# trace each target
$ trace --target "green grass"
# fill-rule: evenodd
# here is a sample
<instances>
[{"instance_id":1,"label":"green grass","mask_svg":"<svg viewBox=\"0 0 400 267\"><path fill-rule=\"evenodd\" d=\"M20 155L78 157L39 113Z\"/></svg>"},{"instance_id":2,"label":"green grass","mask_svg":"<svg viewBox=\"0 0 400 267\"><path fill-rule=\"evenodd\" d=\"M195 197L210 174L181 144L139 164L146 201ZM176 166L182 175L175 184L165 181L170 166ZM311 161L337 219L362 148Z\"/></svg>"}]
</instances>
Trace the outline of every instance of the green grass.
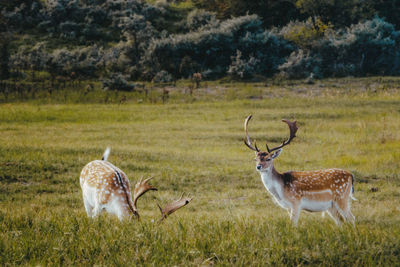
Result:
<instances>
[{"instance_id":1,"label":"green grass","mask_svg":"<svg viewBox=\"0 0 400 267\"><path fill-rule=\"evenodd\" d=\"M400 210L398 205L400 194L400 93L394 82L379 78L326 80L314 85L305 85L299 82L278 85L268 84L225 84L211 83L183 100L179 96L186 97L179 86L172 89L169 104L139 103L132 93L126 104L95 104L63 103L53 97L0 104L0 265L184 265L267 265L392 266L400 263ZM339 228L327 217L322 218L319 213L302 212L298 228L292 226L286 211L274 205L255 170L254 154L243 145L243 120L250 113L254 115L250 128L251 134L261 146L266 139L275 145L288 135L288 130L280 118L296 118L299 123L298 135L274 163L278 170L310 170L335 167L348 170L355 174L355 197L359 200L352 203L352 210L357 220L355 228L347 225ZM115 217L104 214L94 220L87 218L84 210L79 183L79 174L84 165L92 160L100 158L106 146L112 146L110 161L125 171L133 184L142 176L155 176L153 183L160 191L147 193L139 202L142 222L118 221ZM160 216L156 202L165 203L179 196L181 192L189 192L195 197L189 205L175 213L162 224L156 223ZM374 186L378 192L370 192Z\"/></svg>"}]
</instances>

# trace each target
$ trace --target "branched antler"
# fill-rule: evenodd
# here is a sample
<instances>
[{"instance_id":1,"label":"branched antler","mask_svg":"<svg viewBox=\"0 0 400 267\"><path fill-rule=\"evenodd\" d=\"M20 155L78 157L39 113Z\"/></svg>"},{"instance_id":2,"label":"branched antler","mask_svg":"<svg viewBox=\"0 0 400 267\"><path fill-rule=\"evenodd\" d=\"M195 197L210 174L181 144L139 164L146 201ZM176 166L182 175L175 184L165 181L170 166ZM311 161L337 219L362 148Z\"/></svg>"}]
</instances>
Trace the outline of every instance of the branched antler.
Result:
<instances>
[{"instance_id":1,"label":"branched antler","mask_svg":"<svg viewBox=\"0 0 400 267\"><path fill-rule=\"evenodd\" d=\"M296 120L292 121L285 119L281 120L287 124L288 124L290 132L290 134L289 138L280 145L271 149L268 146L268 144L266 144L267 151L270 153L273 151L277 150L289 144L294 137L296 137L296 133L298 129ZM252 117L252 115L249 115L246 119L244 125L246 135L246 139L244 142L246 146L255 151L257 152L261 151L257 147L255 139L254 142L254 147L252 144L250 137L248 133L248 123Z\"/></svg>"},{"instance_id":2,"label":"branched antler","mask_svg":"<svg viewBox=\"0 0 400 267\"><path fill-rule=\"evenodd\" d=\"M171 214L182 207L183 207L189 203L193 198L189 196L185 197L183 197L184 195L184 193L182 193L181 197L177 200L168 204L163 208L157 203L161 213L161 217L160 221L164 220L165 219Z\"/></svg>"},{"instance_id":3,"label":"branched antler","mask_svg":"<svg viewBox=\"0 0 400 267\"><path fill-rule=\"evenodd\" d=\"M137 212L137 202L140 197L148 191L150 190L154 190L157 191L158 189L149 184L148 181L152 179L154 177L149 177L151 178L145 179L146 180L142 181L143 178L141 178L139 182L135 185L134 194L134 208Z\"/></svg>"},{"instance_id":4,"label":"branched antler","mask_svg":"<svg viewBox=\"0 0 400 267\"><path fill-rule=\"evenodd\" d=\"M252 115L249 115L246 119L244 125L246 135L246 139L248 140L244 140L245 145L251 149L257 152L261 151L257 148L256 141L254 141L254 146L252 146L250 137L248 133L248 123L252 117Z\"/></svg>"},{"instance_id":5,"label":"branched antler","mask_svg":"<svg viewBox=\"0 0 400 267\"><path fill-rule=\"evenodd\" d=\"M266 147L269 153L273 151L277 150L289 144L294 137L296 137L296 133L298 129L297 125L297 121L296 120L292 121L292 122L286 119L283 119L282 122L284 122L288 124L290 132L290 134L289 138L285 141L279 146L275 147L271 149L270 150L268 146L266 143Z\"/></svg>"}]
</instances>

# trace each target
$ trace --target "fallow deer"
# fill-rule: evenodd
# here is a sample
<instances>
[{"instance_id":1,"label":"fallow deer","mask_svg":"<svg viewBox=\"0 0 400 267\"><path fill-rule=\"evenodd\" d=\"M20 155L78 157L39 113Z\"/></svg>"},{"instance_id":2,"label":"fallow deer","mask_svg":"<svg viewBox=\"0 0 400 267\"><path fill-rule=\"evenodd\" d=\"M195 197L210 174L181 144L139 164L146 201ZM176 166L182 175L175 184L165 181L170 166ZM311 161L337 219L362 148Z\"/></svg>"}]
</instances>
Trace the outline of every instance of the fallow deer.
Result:
<instances>
[{"instance_id":1,"label":"fallow deer","mask_svg":"<svg viewBox=\"0 0 400 267\"><path fill-rule=\"evenodd\" d=\"M133 201L132 199L129 180L124 172L114 165L107 161L109 155L110 149L107 148L101 160L95 160L89 163L82 169L80 177L80 184L82 189L84 205L88 216L90 217L94 217L100 214L104 208L109 213L116 215L121 220L128 217L134 217L139 218L139 215L137 207L137 201L143 194L150 190L158 190L147 182L152 178L149 178L143 181L141 180L135 185Z\"/></svg>"},{"instance_id":2,"label":"fallow deer","mask_svg":"<svg viewBox=\"0 0 400 267\"><path fill-rule=\"evenodd\" d=\"M252 117L252 114L246 118L244 125L246 137L244 142L247 147L255 151L256 159L256 169L260 173L262 182L277 204L283 208L288 210L292 221L296 226L298 221L301 209L311 212L316 212L327 211L329 215L333 218L338 225L343 221L350 221L354 226L355 218L350 209L350 199L356 200L352 197L353 189L353 175L345 170L337 169L327 169L315 171L291 171L283 173L279 173L274 167L273 160L279 156L283 147L289 144L294 137L296 137L297 127L296 121L281 120L289 125L290 134L289 138L280 145L271 149L266 145L267 151L261 151L257 146L255 140L253 146L248 131L248 123Z\"/></svg>"},{"instance_id":3,"label":"fallow deer","mask_svg":"<svg viewBox=\"0 0 400 267\"><path fill-rule=\"evenodd\" d=\"M138 219L140 218L137 207L137 202L140 197L148 191L157 189L148 183L151 178L142 181L141 179L135 186L133 200L132 199L129 180L124 172L109 162L107 161L110 151L107 147L101 160L94 160L86 165L81 172L80 179L80 184L82 189L84 205L88 216L94 217L100 214L104 208L110 214L117 215L119 219L134 217ZM174 212L178 209L188 204L193 199L181 197L179 200L169 204L162 210L163 219Z\"/></svg>"}]
</instances>

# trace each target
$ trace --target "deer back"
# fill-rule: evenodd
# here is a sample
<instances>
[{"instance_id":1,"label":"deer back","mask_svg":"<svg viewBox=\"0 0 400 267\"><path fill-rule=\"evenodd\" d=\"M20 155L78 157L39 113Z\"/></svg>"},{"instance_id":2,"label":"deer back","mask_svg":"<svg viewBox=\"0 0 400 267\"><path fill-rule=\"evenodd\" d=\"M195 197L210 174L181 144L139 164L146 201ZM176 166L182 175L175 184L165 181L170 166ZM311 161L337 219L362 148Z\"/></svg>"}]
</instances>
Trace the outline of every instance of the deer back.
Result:
<instances>
[{"instance_id":1,"label":"deer back","mask_svg":"<svg viewBox=\"0 0 400 267\"><path fill-rule=\"evenodd\" d=\"M110 199L115 197L119 197L123 202L128 201L133 208L133 204L131 198L130 184L128 179L125 173L120 169L109 162L100 160L96 160L89 163L82 169L80 180L81 186L85 183L92 188L96 188L97 194L97 198L100 204L106 204Z\"/></svg>"},{"instance_id":2,"label":"deer back","mask_svg":"<svg viewBox=\"0 0 400 267\"><path fill-rule=\"evenodd\" d=\"M338 169L324 169L326 170L311 171L291 172L287 172L282 175L285 183L285 185L289 185L298 195L302 196L305 194L312 192L316 192L326 190L330 190L333 196L342 196L345 192L348 187L348 185L352 185L353 181L353 177L352 174L346 171Z\"/></svg>"}]
</instances>

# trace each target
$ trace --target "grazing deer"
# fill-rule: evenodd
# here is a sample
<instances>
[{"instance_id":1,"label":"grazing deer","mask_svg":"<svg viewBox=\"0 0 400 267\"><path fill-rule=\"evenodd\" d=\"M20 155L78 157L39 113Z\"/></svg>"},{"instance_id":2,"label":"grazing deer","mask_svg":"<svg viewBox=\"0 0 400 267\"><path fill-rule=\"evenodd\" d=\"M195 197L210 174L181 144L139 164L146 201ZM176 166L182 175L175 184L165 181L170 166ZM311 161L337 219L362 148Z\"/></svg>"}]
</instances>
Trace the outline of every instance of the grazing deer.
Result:
<instances>
[{"instance_id":1,"label":"grazing deer","mask_svg":"<svg viewBox=\"0 0 400 267\"><path fill-rule=\"evenodd\" d=\"M255 151L257 164L256 168L260 173L262 182L278 205L288 210L292 221L296 226L298 221L301 209L311 212L327 211L329 215L333 218L338 225L343 221L349 221L354 224L355 218L350 209L350 198L356 200L352 197L353 187L353 175L346 171L338 169L329 169L314 171L291 171L283 173L276 171L273 164L273 160L279 156L283 147L289 144L296 135L297 129L296 120L292 122L285 120L281 120L289 125L290 137L280 145L271 149L266 145L267 151L260 151L255 142L253 146L248 133L248 123L252 117L252 114L246 118L244 125L246 136L245 145L250 149Z\"/></svg>"},{"instance_id":2,"label":"grazing deer","mask_svg":"<svg viewBox=\"0 0 400 267\"><path fill-rule=\"evenodd\" d=\"M137 202L139 198L149 190L158 190L147 182L152 178L149 178L143 181L141 180L135 185L133 201L132 199L129 180L124 172L109 162L107 161L110 151L108 147L103 156L102 160L95 160L87 164L83 169L80 176L80 184L82 189L84 205L88 216L90 217L94 217L100 214L104 208L108 213L115 214L121 220L127 217L133 217L140 218L137 208Z\"/></svg>"}]
</instances>

